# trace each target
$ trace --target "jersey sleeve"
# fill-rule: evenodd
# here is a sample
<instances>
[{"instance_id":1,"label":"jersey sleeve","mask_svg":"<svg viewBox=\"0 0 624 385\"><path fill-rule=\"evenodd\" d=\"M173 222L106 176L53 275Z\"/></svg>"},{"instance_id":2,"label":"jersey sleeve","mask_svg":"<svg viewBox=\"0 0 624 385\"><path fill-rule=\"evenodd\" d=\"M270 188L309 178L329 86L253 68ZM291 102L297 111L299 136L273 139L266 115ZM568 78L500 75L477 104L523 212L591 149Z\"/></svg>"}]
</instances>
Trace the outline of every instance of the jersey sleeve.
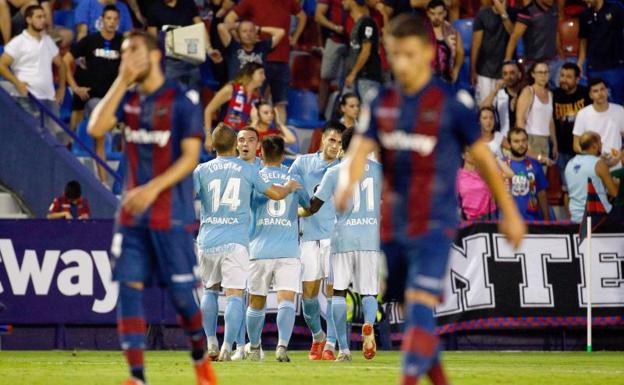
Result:
<instances>
[{"instance_id":1,"label":"jersey sleeve","mask_svg":"<svg viewBox=\"0 0 624 385\"><path fill-rule=\"evenodd\" d=\"M188 89L190 90L185 90L183 96L179 96L179 109L177 119L179 119L177 126L181 133L180 132L182 138L199 138L203 140L204 137L202 112L200 102L199 94L196 90Z\"/></svg>"},{"instance_id":2,"label":"jersey sleeve","mask_svg":"<svg viewBox=\"0 0 624 385\"><path fill-rule=\"evenodd\" d=\"M484 30L483 15L483 11L479 11L476 16L473 23L473 32L481 31Z\"/></svg>"},{"instance_id":3,"label":"jersey sleeve","mask_svg":"<svg viewBox=\"0 0 624 385\"><path fill-rule=\"evenodd\" d=\"M302 157L298 156L290 167L288 171L288 173L292 175L294 178L298 178L300 181L303 177L303 172L301 165L302 161Z\"/></svg>"},{"instance_id":4,"label":"jersey sleeve","mask_svg":"<svg viewBox=\"0 0 624 385\"><path fill-rule=\"evenodd\" d=\"M316 197L324 202L331 200L335 191L335 190L339 168L335 167L327 171L323 177L319 186L314 195Z\"/></svg>"},{"instance_id":5,"label":"jersey sleeve","mask_svg":"<svg viewBox=\"0 0 624 385\"><path fill-rule=\"evenodd\" d=\"M372 89L365 94L360 114L360 117L355 129L357 133L377 142L379 141L378 134L378 130L376 118L376 109L379 103L379 95L377 89Z\"/></svg>"},{"instance_id":6,"label":"jersey sleeve","mask_svg":"<svg viewBox=\"0 0 624 385\"><path fill-rule=\"evenodd\" d=\"M4 47L4 53L5 53L15 60L15 59L19 58L20 54L20 46L19 41L22 39L16 38L12 38Z\"/></svg>"},{"instance_id":7,"label":"jersey sleeve","mask_svg":"<svg viewBox=\"0 0 624 385\"><path fill-rule=\"evenodd\" d=\"M532 20L531 14L527 8L523 8L517 13L516 22L529 26L531 24Z\"/></svg>"},{"instance_id":8,"label":"jersey sleeve","mask_svg":"<svg viewBox=\"0 0 624 385\"><path fill-rule=\"evenodd\" d=\"M574 123L573 131L573 135L576 136L580 136L586 131L585 122L585 112L582 108L578 113Z\"/></svg>"},{"instance_id":9,"label":"jersey sleeve","mask_svg":"<svg viewBox=\"0 0 624 385\"><path fill-rule=\"evenodd\" d=\"M199 166L197 167L196 167L192 174L193 182L193 191L195 195L198 195L200 191L201 186L200 182L200 178L199 171L200 166Z\"/></svg>"},{"instance_id":10,"label":"jersey sleeve","mask_svg":"<svg viewBox=\"0 0 624 385\"><path fill-rule=\"evenodd\" d=\"M272 185L261 173L256 171L254 167L249 166L248 168L252 186L254 190L260 193L264 194Z\"/></svg>"},{"instance_id":11,"label":"jersey sleeve","mask_svg":"<svg viewBox=\"0 0 624 385\"><path fill-rule=\"evenodd\" d=\"M55 198L50 206L48 210L48 213L55 213L60 212L60 202L58 198Z\"/></svg>"},{"instance_id":12,"label":"jersey sleeve","mask_svg":"<svg viewBox=\"0 0 624 385\"><path fill-rule=\"evenodd\" d=\"M377 34L377 27L373 19L367 16L362 23L358 32L358 39L361 43L368 42L372 42Z\"/></svg>"},{"instance_id":13,"label":"jersey sleeve","mask_svg":"<svg viewBox=\"0 0 624 385\"><path fill-rule=\"evenodd\" d=\"M481 136L480 129L478 123L478 116L475 107L475 102L472 96L465 90L460 90L450 102L449 105L451 117L456 135L458 135L461 144L469 146L473 145Z\"/></svg>"}]
</instances>

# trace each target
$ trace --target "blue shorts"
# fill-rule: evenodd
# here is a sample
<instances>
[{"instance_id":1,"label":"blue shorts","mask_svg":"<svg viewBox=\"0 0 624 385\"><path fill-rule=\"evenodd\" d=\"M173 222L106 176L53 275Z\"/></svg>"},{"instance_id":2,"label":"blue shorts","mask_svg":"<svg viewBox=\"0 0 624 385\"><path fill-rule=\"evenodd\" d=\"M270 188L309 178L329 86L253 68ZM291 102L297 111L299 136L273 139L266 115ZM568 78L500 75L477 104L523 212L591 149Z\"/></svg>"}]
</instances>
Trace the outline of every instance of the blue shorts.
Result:
<instances>
[{"instance_id":1,"label":"blue shorts","mask_svg":"<svg viewBox=\"0 0 624 385\"><path fill-rule=\"evenodd\" d=\"M193 285L198 281L193 271L197 261L194 249L193 234L182 229L159 231L143 227L129 227L119 226L115 231L111 249L113 272L113 280L124 282L142 282L147 284L151 283L155 275L160 285L168 285L172 283L181 284L187 283Z\"/></svg>"},{"instance_id":2,"label":"blue shorts","mask_svg":"<svg viewBox=\"0 0 624 385\"><path fill-rule=\"evenodd\" d=\"M432 230L426 234L404 241L383 242L382 249L386 256L388 267L388 281L384 300L403 302L405 289L413 289L422 290L437 296L442 295L444 280L448 263L450 249L454 240L450 232L442 230Z\"/></svg>"},{"instance_id":3,"label":"blue shorts","mask_svg":"<svg viewBox=\"0 0 624 385\"><path fill-rule=\"evenodd\" d=\"M278 62L266 62L265 65L266 78L265 87L269 86L271 91L272 102L274 105L287 103L289 83L290 81L290 69L288 63Z\"/></svg>"}]
</instances>

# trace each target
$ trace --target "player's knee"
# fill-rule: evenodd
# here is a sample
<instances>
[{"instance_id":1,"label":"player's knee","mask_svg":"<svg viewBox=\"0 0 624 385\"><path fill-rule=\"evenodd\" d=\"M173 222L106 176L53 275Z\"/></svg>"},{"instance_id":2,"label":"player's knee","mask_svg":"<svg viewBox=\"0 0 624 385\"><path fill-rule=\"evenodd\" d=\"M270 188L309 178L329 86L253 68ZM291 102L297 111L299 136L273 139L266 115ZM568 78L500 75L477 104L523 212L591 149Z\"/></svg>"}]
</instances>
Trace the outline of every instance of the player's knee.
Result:
<instances>
[{"instance_id":1,"label":"player's knee","mask_svg":"<svg viewBox=\"0 0 624 385\"><path fill-rule=\"evenodd\" d=\"M347 291L345 290L333 290L333 296L335 296L346 297Z\"/></svg>"},{"instance_id":2,"label":"player's knee","mask_svg":"<svg viewBox=\"0 0 624 385\"><path fill-rule=\"evenodd\" d=\"M277 294L278 303L280 303L284 301L287 301L294 302L296 295L297 294L293 291L280 290Z\"/></svg>"},{"instance_id":3,"label":"player's knee","mask_svg":"<svg viewBox=\"0 0 624 385\"><path fill-rule=\"evenodd\" d=\"M303 298L306 299L311 299L317 297L319 292L319 285L318 281L312 281L310 282L303 282Z\"/></svg>"},{"instance_id":4,"label":"player's knee","mask_svg":"<svg viewBox=\"0 0 624 385\"><path fill-rule=\"evenodd\" d=\"M405 293L405 300L408 304L412 303L416 303L424 305L431 308L435 307L440 301L439 295L428 291L423 289L408 289Z\"/></svg>"},{"instance_id":5,"label":"player's knee","mask_svg":"<svg viewBox=\"0 0 624 385\"><path fill-rule=\"evenodd\" d=\"M193 294L193 285L188 284L170 284L168 290L170 297L175 308L180 315L188 317L191 316L197 312L198 307Z\"/></svg>"},{"instance_id":6,"label":"player's knee","mask_svg":"<svg viewBox=\"0 0 624 385\"><path fill-rule=\"evenodd\" d=\"M260 310L264 309L265 304L266 300L266 297L252 294L249 299L249 306L255 310Z\"/></svg>"}]
</instances>

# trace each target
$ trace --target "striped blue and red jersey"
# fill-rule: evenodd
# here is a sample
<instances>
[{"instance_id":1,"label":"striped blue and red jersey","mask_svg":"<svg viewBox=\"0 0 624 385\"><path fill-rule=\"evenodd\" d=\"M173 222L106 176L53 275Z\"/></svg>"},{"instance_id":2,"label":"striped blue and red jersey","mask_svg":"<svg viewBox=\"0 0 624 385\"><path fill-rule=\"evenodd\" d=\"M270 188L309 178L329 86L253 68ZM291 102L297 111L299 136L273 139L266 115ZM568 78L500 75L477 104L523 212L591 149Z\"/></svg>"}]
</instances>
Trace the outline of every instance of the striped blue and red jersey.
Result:
<instances>
[{"instance_id":1,"label":"striped blue and red jersey","mask_svg":"<svg viewBox=\"0 0 624 385\"><path fill-rule=\"evenodd\" d=\"M254 91L251 95L248 96L243 85L239 83L233 83L232 85L233 89L226 113L223 122L238 131L239 130L247 126L251 123L251 114L254 107L259 102L259 97L258 93Z\"/></svg>"},{"instance_id":2,"label":"striped blue and red jersey","mask_svg":"<svg viewBox=\"0 0 624 385\"><path fill-rule=\"evenodd\" d=\"M376 141L380 146L384 177L382 201L381 235L383 240L397 239L404 240L414 238L436 229L453 230L459 221L456 194L456 175L462 161L461 157L463 145L471 145L479 139L480 133L474 100L467 91L455 92L439 80L433 79L416 94L406 94L397 85L367 94L358 128L361 134Z\"/></svg>"},{"instance_id":3,"label":"striped blue and red jersey","mask_svg":"<svg viewBox=\"0 0 624 385\"><path fill-rule=\"evenodd\" d=\"M182 140L189 138L204 138L202 112L199 100L199 95L196 91L187 89L174 80L167 80L158 90L148 95L141 94L137 89L131 90L124 96L117 113L117 120L124 123L123 133L125 150L126 174L124 184L124 193L146 183L163 173L174 164L182 154ZM173 186L161 192L149 209L142 214L134 216L122 208L118 211L117 222L124 226L148 227L155 230L166 230L186 227L195 221L193 201L193 185L191 173Z\"/></svg>"}]
</instances>

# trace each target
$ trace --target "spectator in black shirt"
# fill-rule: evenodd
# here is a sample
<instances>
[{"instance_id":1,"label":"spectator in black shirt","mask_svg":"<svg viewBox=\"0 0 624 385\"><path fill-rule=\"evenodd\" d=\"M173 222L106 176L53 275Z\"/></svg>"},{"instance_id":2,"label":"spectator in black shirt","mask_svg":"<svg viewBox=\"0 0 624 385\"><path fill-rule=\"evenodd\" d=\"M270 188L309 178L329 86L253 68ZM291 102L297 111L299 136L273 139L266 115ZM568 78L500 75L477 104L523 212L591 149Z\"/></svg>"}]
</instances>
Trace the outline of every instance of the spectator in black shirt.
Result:
<instances>
[{"instance_id":1,"label":"spectator in black shirt","mask_svg":"<svg viewBox=\"0 0 624 385\"><path fill-rule=\"evenodd\" d=\"M350 37L350 47L347 66L348 74L345 80L345 87L349 89L354 89L361 99L371 89L379 87L382 78L381 69L381 62L379 54L379 32L376 24L373 19L369 16L369 10L364 0L343 0L343 7L349 12L354 24Z\"/></svg>"},{"instance_id":2,"label":"spectator in black shirt","mask_svg":"<svg viewBox=\"0 0 624 385\"><path fill-rule=\"evenodd\" d=\"M624 104L624 5L613 2L602 0L584 0L590 6L580 16L580 29L579 33L580 41L578 64L581 69L587 63L588 78L600 77L604 79L609 83L612 101L618 104Z\"/></svg>"},{"instance_id":3,"label":"spectator in black shirt","mask_svg":"<svg viewBox=\"0 0 624 385\"><path fill-rule=\"evenodd\" d=\"M148 32L156 37L164 25L181 26L189 26L194 24L203 23L196 6L193 0L163 0L157 2L152 5L148 13L147 19L148 23ZM192 88L199 89L201 78L199 66L176 59L167 57L165 60L165 74L167 78L176 79ZM206 54L215 62L221 62L223 59L220 53L211 46L207 29L206 31Z\"/></svg>"},{"instance_id":4,"label":"spectator in black shirt","mask_svg":"<svg viewBox=\"0 0 624 385\"><path fill-rule=\"evenodd\" d=\"M225 57L228 70L228 80L233 80L239 73L245 64L253 62L263 65L267 55L281 40L285 35L286 31L282 28L257 26L248 20L234 23L222 23L218 25L218 31L220 39L225 49ZM271 36L270 38L258 41L258 37L261 33L265 33Z\"/></svg>"},{"instance_id":5,"label":"spectator in black shirt","mask_svg":"<svg viewBox=\"0 0 624 385\"><path fill-rule=\"evenodd\" d=\"M583 108L592 103L587 87L579 86L580 74L580 69L575 63L565 63L560 70L559 79L559 87L553 91L553 116L555 125L559 154L557 161L563 179L566 165L575 155L573 147L573 129L577 113ZM564 179L563 181L564 187L566 184Z\"/></svg>"}]
</instances>

